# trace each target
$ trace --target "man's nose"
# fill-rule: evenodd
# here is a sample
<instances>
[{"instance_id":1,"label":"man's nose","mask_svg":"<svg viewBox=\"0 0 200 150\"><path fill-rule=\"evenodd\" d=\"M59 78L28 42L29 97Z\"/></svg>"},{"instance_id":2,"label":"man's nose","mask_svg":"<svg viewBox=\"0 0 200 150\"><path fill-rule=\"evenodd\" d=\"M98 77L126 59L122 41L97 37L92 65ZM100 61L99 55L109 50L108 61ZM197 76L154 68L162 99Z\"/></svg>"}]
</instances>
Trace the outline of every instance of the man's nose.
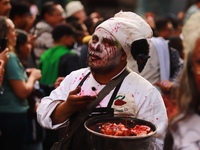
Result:
<instances>
[{"instance_id":1,"label":"man's nose","mask_svg":"<svg viewBox=\"0 0 200 150\"><path fill-rule=\"evenodd\" d=\"M100 50L100 45L101 44L97 43L94 45L94 51L99 51L100 53L101 48Z\"/></svg>"}]
</instances>

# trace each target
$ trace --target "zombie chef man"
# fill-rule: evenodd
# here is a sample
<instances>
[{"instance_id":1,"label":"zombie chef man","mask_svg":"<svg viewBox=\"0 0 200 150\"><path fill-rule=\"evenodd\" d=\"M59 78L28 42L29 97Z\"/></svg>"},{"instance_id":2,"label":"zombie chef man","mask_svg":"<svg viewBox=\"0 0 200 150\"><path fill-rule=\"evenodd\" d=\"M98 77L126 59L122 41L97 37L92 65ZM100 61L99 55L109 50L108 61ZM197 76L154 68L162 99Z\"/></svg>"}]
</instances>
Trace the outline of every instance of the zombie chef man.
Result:
<instances>
[{"instance_id":1,"label":"zombie chef man","mask_svg":"<svg viewBox=\"0 0 200 150\"><path fill-rule=\"evenodd\" d=\"M43 98L37 110L37 114L38 122L44 127L50 129L58 129L70 122L71 116L78 111L80 111L93 101L98 97L98 93L105 87L107 83L120 75L127 67L127 57L132 54L137 63L140 72L143 69L149 57L148 55L149 47L146 39L152 37L152 31L150 27L141 17L134 13L130 12L119 12L112 18L105 21L97 27L89 43L88 58L89 67L75 71L70 74L63 80L58 88L51 92L50 96ZM160 94L154 86L153 86L146 80L136 73L131 71L124 79L116 95L118 98L113 101L110 107L113 108L115 117L126 117L124 116L134 117L146 120L156 124L158 128L155 145L155 149L162 149L163 145L163 139L165 135L165 130L168 120L164 103ZM77 137L73 137L71 149L75 149L88 150L85 134L82 134L83 130L79 130L75 131L78 132ZM115 88L99 103L96 110L107 107ZM77 87L80 82L89 72L91 73L84 82L81 87ZM119 106L115 101L121 99L124 102Z\"/></svg>"}]
</instances>

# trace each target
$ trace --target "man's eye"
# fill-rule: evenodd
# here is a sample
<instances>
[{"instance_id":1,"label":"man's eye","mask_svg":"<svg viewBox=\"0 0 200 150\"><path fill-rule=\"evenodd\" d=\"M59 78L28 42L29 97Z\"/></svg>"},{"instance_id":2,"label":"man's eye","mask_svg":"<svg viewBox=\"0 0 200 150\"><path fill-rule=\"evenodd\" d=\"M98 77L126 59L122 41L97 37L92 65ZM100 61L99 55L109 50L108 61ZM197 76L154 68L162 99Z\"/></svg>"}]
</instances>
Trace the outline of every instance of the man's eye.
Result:
<instances>
[{"instance_id":1,"label":"man's eye","mask_svg":"<svg viewBox=\"0 0 200 150\"><path fill-rule=\"evenodd\" d=\"M114 42L110 40L104 40L104 45L107 46L114 46Z\"/></svg>"},{"instance_id":2,"label":"man's eye","mask_svg":"<svg viewBox=\"0 0 200 150\"><path fill-rule=\"evenodd\" d=\"M105 42L104 45L109 46L110 45L109 42Z\"/></svg>"}]
</instances>

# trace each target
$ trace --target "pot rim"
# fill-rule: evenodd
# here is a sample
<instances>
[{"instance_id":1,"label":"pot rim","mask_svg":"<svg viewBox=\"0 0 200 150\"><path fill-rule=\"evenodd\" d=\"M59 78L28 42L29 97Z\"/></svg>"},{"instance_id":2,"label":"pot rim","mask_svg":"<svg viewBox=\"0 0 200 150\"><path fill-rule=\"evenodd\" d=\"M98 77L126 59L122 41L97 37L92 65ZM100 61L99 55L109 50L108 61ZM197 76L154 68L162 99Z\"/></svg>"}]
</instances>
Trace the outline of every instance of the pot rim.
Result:
<instances>
[{"instance_id":1,"label":"pot rim","mask_svg":"<svg viewBox=\"0 0 200 150\"><path fill-rule=\"evenodd\" d=\"M88 127L87 127L86 123L90 120L94 118L91 118L87 120L84 122L84 127L90 132L96 135L103 137L111 138L120 139L136 139L147 138L154 135L154 133L155 135L158 129L158 126L153 123L149 122L150 121L142 120L148 122L154 125L156 129L154 129L156 130L152 132L147 134L147 135L130 136L117 136L104 134L97 132L93 130ZM127 118L125 117L108 117L111 118ZM141 120L143 119L134 118L133 119ZM129 116L127 119L131 119Z\"/></svg>"}]
</instances>

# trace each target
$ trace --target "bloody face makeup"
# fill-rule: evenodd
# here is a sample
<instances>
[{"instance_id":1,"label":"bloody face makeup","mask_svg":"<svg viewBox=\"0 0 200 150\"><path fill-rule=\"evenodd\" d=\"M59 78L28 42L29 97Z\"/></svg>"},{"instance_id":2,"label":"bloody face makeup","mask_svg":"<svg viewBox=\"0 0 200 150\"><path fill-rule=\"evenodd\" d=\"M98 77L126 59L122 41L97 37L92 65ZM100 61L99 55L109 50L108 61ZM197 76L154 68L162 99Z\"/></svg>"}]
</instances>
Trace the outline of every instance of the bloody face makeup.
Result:
<instances>
[{"instance_id":1,"label":"bloody face makeup","mask_svg":"<svg viewBox=\"0 0 200 150\"><path fill-rule=\"evenodd\" d=\"M89 66L93 69L102 68L106 67L107 68L112 68L118 65L121 61L122 52L123 52L121 47L115 37L103 28L98 28L94 33L91 40L90 39L89 45L88 56L88 60Z\"/></svg>"}]
</instances>

